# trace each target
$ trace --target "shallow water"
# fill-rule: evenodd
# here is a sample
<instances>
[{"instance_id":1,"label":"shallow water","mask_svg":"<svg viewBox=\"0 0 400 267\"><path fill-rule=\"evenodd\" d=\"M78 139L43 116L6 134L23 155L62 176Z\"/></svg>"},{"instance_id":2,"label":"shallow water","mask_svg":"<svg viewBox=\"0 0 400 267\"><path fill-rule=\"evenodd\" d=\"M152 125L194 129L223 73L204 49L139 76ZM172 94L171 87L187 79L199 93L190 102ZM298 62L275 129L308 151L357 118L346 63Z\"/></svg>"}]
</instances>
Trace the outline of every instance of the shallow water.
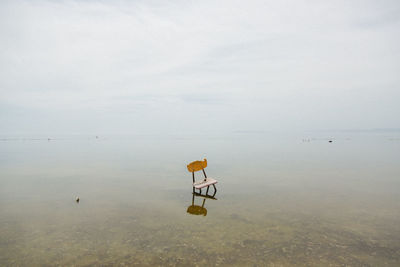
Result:
<instances>
[{"instance_id":1,"label":"shallow water","mask_svg":"<svg viewBox=\"0 0 400 267\"><path fill-rule=\"evenodd\" d=\"M0 266L93 265L155 265L176 266L217 265L288 266L293 265L332 266L400 266L400 137L395 134L324 134L275 135L264 133L237 133L226 136L209 136L203 135L179 136L52 136L50 140L42 136L3 136L0 141ZM197 216L187 212L192 203L191 175L186 168L186 163L204 158L208 160L207 175L218 179L216 199L195 196L194 204L207 209ZM75 202L75 196L80 196L80 203ZM195 173L199 179L203 174Z\"/></svg>"}]
</instances>

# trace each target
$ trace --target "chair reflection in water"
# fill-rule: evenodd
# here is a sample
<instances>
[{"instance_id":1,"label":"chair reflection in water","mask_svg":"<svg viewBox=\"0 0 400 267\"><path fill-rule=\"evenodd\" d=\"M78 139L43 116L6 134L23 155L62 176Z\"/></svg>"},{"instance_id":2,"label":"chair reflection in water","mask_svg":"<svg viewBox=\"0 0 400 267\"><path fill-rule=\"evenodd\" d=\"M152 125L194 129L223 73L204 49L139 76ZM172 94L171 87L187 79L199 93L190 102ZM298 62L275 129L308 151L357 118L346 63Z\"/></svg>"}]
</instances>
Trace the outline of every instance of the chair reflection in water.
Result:
<instances>
[{"instance_id":1,"label":"chair reflection in water","mask_svg":"<svg viewBox=\"0 0 400 267\"><path fill-rule=\"evenodd\" d=\"M207 177L207 176L204 170L207 166L207 160L205 159L202 161L196 161L192 162L189 164L187 166L188 171L192 173L193 184L193 193L194 193L196 188L197 190L198 188L200 195L202 191L201 189L205 187L207 187L206 195L208 194L209 188L211 184L214 188L214 192L213 196L216 194L217 190L215 186L217 182L215 179ZM203 180L196 182L195 179L195 172L202 170L203 173L205 178Z\"/></svg>"},{"instance_id":2,"label":"chair reflection in water","mask_svg":"<svg viewBox=\"0 0 400 267\"><path fill-rule=\"evenodd\" d=\"M213 196L206 195L202 195L198 193L193 192L192 201L192 205L187 208L187 213L189 213L193 215L201 215L206 216L207 214L207 209L203 206L205 206L205 202L207 198L210 199L217 200L214 196L215 194L215 192ZM201 206L197 205L195 205L195 197L202 197L203 199L202 204Z\"/></svg>"}]
</instances>

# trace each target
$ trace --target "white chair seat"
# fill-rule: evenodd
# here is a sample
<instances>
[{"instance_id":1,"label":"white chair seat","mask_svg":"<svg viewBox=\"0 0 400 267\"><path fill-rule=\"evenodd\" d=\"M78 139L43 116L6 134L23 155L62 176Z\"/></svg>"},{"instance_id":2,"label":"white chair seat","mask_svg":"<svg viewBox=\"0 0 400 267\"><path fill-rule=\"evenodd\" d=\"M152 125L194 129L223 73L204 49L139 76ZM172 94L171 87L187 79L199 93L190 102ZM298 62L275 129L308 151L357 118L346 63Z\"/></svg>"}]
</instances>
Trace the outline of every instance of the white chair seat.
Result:
<instances>
[{"instance_id":1,"label":"white chair seat","mask_svg":"<svg viewBox=\"0 0 400 267\"><path fill-rule=\"evenodd\" d=\"M197 188L195 189L200 189L217 183L217 180L216 180L212 178L206 178L204 181L204 179L200 181L193 183L193 187Z\"/></svg>"}]
</instances>

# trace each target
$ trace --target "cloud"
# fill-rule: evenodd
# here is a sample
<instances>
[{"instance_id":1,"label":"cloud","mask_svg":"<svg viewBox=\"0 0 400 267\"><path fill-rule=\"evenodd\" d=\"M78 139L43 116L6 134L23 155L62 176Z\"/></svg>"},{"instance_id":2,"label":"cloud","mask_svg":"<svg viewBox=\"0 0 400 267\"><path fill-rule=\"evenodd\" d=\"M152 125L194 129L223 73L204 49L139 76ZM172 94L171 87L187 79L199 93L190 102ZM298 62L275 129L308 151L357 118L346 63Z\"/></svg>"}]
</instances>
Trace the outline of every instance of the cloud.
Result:
<instances>
[{"instance_id":1,"label":"cloud","mask_svg":"<svg viewBox=\"0 0 400 267\"><path fill-rule=\"evenodd\" d=\"M239 130L249 128L256 130L302 128L350 128L397 127L399 109L394 100L399 97L399 21L395 15L399 7L397 1L337 1L333 2L305 1L280 2L274 1L175 1L1 1L0 6L0 83L1 110L0 121L3 131L87 131L130 132L138 130L136 124L143 133L162 130L172 132L189 128L194 116L200 124L218 130ZM35 119L43 122L35 125L27 122ZM60 120L52 120L55 113ZM21 111L17 117L15 110Z\"/></svg>"}]
</instances>

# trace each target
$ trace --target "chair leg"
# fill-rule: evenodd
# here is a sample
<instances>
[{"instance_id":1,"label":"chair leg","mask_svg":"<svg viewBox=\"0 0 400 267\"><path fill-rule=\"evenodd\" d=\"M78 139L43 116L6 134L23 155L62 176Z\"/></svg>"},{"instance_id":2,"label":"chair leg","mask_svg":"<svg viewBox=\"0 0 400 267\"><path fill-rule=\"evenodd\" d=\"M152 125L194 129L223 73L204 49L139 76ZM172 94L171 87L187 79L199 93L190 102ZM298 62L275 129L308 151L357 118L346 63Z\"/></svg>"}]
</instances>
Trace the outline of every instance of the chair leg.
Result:
<instances>
[{"instance_id":1,"label":"chair leg","mask_svg":"<svg viewBox=\"0 0 400 267\"><path fill-rule=\"evenodd\" d=\"M201 188L200 187L199 189L200 195L202 192Z\"/></svg>"},{"instance_id":2,"label":"chair leg","mask_svg":"<svg viewBox=\"0 0 400 267\"><path fill-rule=\"evenodd\" d=\"M205 179L206 181L207 176L203 168L202 170L205 177L204 181Z\"/></svg>"},{"instance_id":3,"label":"chair leg","mask_svg":"<svg viewBox=\"0 0 400 267\"><path fill-rule=\"evenodd\" d=\"M206 195L207 195L209 190L209 186L207 186Z\"/></svg>"},{"instance_id":4,"label":"chair leg","mask_svg":"<svg viewBox=\"0 0 400 267\"><path fill-rule=\"evenodd\" d=\"M193 187L193 193L195 193L195 187Z\"/></svg>"},{"instance_id":5,"label":"chair leg","mask_svg":"<svg viewBox=\"0 0 400 267\"><path fill-rule=\"evenodd\" d=\"M217 191L215 184L213 184L214 190L214 196Z\"/></svg>"}]
</instances>

